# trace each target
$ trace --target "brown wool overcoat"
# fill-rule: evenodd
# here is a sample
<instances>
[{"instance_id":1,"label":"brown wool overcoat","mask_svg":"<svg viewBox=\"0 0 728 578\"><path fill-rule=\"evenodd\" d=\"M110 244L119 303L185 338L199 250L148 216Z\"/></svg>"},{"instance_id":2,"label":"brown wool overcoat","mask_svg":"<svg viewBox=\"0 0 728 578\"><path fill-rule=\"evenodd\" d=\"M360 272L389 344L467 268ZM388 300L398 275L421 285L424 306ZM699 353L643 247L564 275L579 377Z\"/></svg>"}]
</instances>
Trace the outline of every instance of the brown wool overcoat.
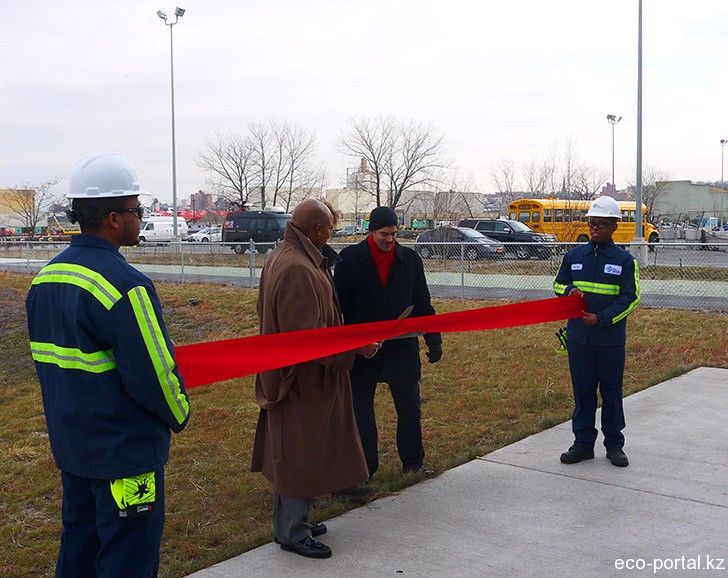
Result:
<instances>
[{"instance_id":1,"label":"brown wool overcoat","mask_svg":"<svg viewBox=\"0 0 728 578\"><path fill-rule=\"evenodd\" d=\"M261 471L281 496L296 498L310 498L346 488L364 482L368 473L353 413L350 382L348 372L354 361L354 352L346 352L313 361L258 374L256 378L256 400L261 408L253 448L252 471ZM269 256L261 276L258 301L261 334L265 334L342 325L341 314L323 255L299 229L288 223L283 241Z\"/></svg>"}]
</instances>

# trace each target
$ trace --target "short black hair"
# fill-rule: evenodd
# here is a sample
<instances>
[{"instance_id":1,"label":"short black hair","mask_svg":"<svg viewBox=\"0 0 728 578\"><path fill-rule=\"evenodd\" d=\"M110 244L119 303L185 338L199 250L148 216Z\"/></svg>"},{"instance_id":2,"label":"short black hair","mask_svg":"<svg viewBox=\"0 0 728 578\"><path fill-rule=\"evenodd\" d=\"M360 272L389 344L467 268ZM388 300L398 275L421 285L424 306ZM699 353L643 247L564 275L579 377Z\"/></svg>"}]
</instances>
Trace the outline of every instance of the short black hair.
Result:
<instances>
[{"instance_id":1,"label":"short black hair","mask_svg":"<svg viewBox=\"0 0 728 578\"><path fill-rule=\"evenodd\" d=\"M71 209L67 212L70 222L78 222L83 233L93 233L98 231L103 220L110 213L120 209L120 199L107 197L94 199L86 198L76 198L72 200Z\"/></svg>"}]
</instances>

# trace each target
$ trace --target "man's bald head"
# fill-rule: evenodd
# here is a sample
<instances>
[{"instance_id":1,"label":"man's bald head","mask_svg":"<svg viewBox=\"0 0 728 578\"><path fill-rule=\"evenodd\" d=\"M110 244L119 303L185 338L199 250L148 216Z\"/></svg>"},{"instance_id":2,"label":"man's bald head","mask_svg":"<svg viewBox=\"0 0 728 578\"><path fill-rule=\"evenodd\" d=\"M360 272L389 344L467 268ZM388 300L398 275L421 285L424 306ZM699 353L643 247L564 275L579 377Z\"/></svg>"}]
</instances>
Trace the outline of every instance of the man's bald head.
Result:
<instances>
[{"instance_id":1,"label":"man's bald head","mask_svg":"<svg viewBox=\"0 0 728 578\"><path fill-rule=\"evenodd\" d=\"M291 223L304 233L312 242L317 248L321 249L331 236L333 229L333 219L332 214L328 207L321 202L315 199L306 199L297 205L292 214Z\"/></svg>"}]
</instances>

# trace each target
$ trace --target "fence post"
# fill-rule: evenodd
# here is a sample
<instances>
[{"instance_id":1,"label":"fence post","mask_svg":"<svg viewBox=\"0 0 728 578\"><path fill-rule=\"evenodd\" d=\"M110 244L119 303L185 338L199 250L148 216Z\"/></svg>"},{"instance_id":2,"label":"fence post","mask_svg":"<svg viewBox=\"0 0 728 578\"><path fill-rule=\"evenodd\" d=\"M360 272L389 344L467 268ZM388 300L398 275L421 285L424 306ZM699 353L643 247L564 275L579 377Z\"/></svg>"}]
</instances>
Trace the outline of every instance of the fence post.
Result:
<instances>
[{"instance_id":1,"label":"fence post","mask_svg":"<svg viewBox=\"0 0 728 578\"><path fill-rule=\"evenodd\" d=\"M181 258L181 273L182 283L185 283L185 279L184 258L184 249L180 241L179 246L179 247Z\"/></svg>"},{"instance_id":2,"label":"fence post","mask_svg":"<svg viewBox=\"0 0 728 578\"><path fill-rule=\"evenodd\" d=\"M250 288L254 287L255 267L255 260L256 250L254 241L250 238L249 245L249 256L250 254L249 263L249 276Z\"/></svg>"},{"instance_id":3,"label":"fence post","mask_svg":"<svg viewBox=\"0 0 728 578\"><path fill-rule=\"evenodd\" d=\"M464 256L465 250L465 242L462 242L460 246L461 274L461 298L464 299L465 295L465 260Z\"/></svg>"}]
</instances>

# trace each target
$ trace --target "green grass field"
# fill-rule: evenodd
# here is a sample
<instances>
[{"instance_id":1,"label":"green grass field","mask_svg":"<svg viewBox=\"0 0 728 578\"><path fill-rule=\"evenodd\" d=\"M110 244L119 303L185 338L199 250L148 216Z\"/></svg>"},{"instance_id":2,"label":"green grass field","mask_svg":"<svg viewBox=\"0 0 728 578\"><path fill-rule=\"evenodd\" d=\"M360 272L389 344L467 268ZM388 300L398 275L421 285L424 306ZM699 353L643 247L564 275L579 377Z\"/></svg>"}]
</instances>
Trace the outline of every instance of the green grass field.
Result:
<instances>
[{"instance_id":1,"label":"green grass field","mask_svg":"<svg viewBox=\"0 0 728 578\"><path fill-rule=\"evenodd\" d=\"M440 472L569 419L572 405L566 358L555 353L557 323L519 328L445 335L443 361L431 366L424 358L422 387L424 432L428 463ZM167 474L167 521L162 544L161 577L179 577L272 540L272 489L262 475L249 473L253 435L258 412L253 393L253 377L247 377L191 390L192 418L187 430L174 438ZM50 454L39 388L28 349L23 302L32 277L26 275L0 272L0 487L0 576L52 576L59 541L61 496L60 479ZM632 393L699 366L728 367L728 315L693 311L638 309L629 319L625 394ZM165 318L174 341L183 344L256 334L255 291L218 285L158 283ZM393 406L385 386L376 395L383 465L374 480L375 498L395 492L420 480L416 475L402 475L394 443L395 425ZM314 508L316 522L340 514L354 506L323 496ZM434 302L438 312L456 311L501 303L452 300ZM553 448L554 459L572 443L566 438L561 446ZM194 308L187 303L193 296L201 303Z\"/></svg>"}]
</instances>

